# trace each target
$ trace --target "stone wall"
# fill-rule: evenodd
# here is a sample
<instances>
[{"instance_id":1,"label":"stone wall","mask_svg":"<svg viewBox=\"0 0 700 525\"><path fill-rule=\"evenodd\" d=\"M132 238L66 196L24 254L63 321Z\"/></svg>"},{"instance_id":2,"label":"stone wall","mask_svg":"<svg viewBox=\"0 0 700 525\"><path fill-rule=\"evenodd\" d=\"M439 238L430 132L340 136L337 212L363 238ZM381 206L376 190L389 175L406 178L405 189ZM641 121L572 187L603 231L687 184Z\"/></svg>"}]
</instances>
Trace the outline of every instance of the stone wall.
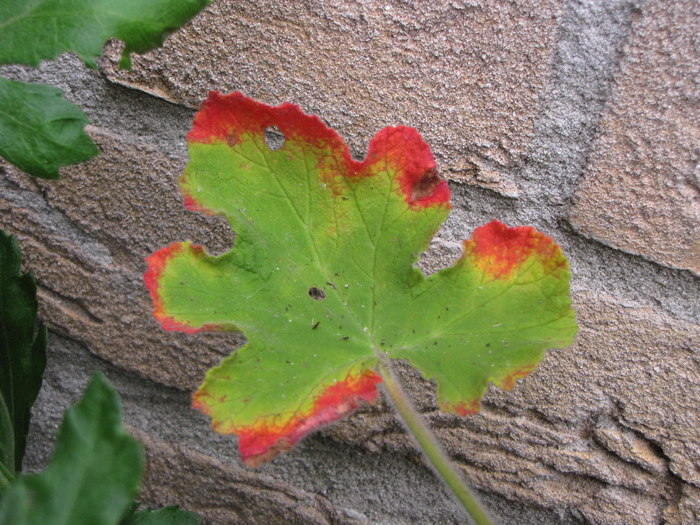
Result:
<instances>
[{"instance_id":1,"label":"stone wall","mask_svg":"<svg viewBox=\"0 0 700 525\"><path fill-rule=\"evenodd\" d=\"M92 161L62 170L61 182L43 182L0 165L0 227L18 237L27 267L38 280L42 317L52 330L49 371L36 408L27 467L38 470L48 459L53 434L65 406L77 399L93 369L102 368L123 395L128 426L144 443L149 459L143 498L155 505L176 504L201 513L212 523L357 524L464 523L459 510L425 466L387 406L368 407L346 421L314 435L295 450L256 471L241 466L233 440L211 432L207 419L189 408L189 395L209 368L242 344L240 338L218 334L186 335L162 331L150 315L151 305L142 280L147 255L171 242L190 238L218 254L232 244L232 234L221 219L185 211L176 182L186 163L185 137L196 107L209 90L239 91L274 106L289 100L318 115L345 138L357 158L363 157L370 139L386 124L415 126L433 148L443 176L451 181L454 211L421 263L428 272L453 260L473 228L497 217L508 224L530 224L554 237L571 259L574 303L581 329L575 345L549 353L536 371L508 392L490 389L477 416L465 418L437 411L433 386L407 368L401 371L416 402L461 470L502 523L680 524L700 522L700 377L698 334L700 282L700 8L695 0L587 0L505 1L332 0L326 1L214 0L210 7L153 53L134 59L134 71L117 70L118 42L108 44L99 72L88 70L71 55L34 69L3 67L6 77L55 84L90 114L90 131L103 153Z\"/></svg>"}]
</instances>

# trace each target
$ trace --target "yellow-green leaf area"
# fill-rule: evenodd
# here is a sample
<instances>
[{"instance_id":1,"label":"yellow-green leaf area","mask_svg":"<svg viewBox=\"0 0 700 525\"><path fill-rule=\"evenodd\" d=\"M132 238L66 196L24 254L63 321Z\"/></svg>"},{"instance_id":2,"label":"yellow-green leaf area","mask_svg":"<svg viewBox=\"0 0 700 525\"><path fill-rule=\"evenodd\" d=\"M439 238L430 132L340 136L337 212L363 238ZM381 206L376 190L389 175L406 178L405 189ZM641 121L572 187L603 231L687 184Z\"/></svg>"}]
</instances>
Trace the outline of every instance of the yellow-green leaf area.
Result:
<instances>
[{"instance_id":1,"label":"yellow-green leaf area","mask_svg":"<svg viewBox=\"0 0 700 525\"><path fill-rule=\"evenodd\" d=\"M373 369L381 362L404 358L437 383L440 407L463 414L474 412L489 380L506 388L534 368L547 348L567 346L577 330L569 298L569 268L561 250L550 238L528 227L510 228L496 221L478 229L464 244L464 255L453 266L426 278L414 265L450 212L450 189L438 172L430 149L415 129L401 126L385 128L371 141L365 160L354 160L343 140L317 117L308 116L291 103L274 108L236 94L226 96L213 92L200 109L188 138L191 160L180 182L188 209L226 216L237 236L231 252L215 257L190 242L172 244L150 256L146 281L154 301L154 314L165 328L192 333L207 330L242 330L249 343L210 372L194 398L196 406L211 416L215 429L237 434L243 459L253 466L270 459L320 426L331 422L376 399L381 378Z\"/></svg>"}]
</instances>

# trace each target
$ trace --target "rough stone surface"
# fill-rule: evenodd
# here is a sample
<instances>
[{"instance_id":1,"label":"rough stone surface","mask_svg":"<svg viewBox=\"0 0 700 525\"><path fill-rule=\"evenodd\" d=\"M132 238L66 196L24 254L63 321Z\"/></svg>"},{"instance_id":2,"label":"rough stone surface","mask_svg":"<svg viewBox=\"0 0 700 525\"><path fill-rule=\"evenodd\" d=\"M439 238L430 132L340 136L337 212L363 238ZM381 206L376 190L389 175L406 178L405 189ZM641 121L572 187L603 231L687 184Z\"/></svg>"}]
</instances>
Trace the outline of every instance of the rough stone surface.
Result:
<instances>
[{"instance_id":1,"label":"rough stone surface","mask_svg":"<svg viewBox=\"0 0 700 525\"><path fill-rule=\"evenodd\" d=\"M155 440L145 433L133 431L134 436L142 442L148 459L148 466L144 480L142 498L148 501L171 501L216 523L238 524L263 523L271 525L324 525L341 524L354 525L369 524L366 519L340 514L325 497L305 492L253 473L241 467L227 466L210 457L170 443Z\"/></svg>"},{"instance_id":2,"label":"rough stone surface","mask_svg":"<svg viewBox=\"0 0 700 525\"><path fill-rule=\"evenodd\" d=\"M695 0L675 0L667 3L648 2L634 22L618 75L612 101L601 122L601 130L572 210L571 221L578 231L609 245L675 268L684 268L700 275L700 46L697 41L700 30L700 13Z\"/></svg>"},{"instance_id":3,"label":"rough stone surface","mask_svg":"<svg viewBox=\"0 0 700 525\"><path fill-rule=\"evenodd\" d=\"M554 48L559 7L558 0L503 2L449 2L336 0L332 2L248 1L218 0L160 49L134 60L132 72L118 71L120 45L108 48L103 68L111 79L196 108L210 90L239 91L274 106L286 101L300 104L307 113L319 114L346 139L355 153L363 158L370 139L384 126L403 124L417 128L432 146L439 164L450 178L482 185L509 195L517 194L517 187L502 169L521 163L532 137L540 93L548 75L550 58Z\"/></svg>"}]
</instances>

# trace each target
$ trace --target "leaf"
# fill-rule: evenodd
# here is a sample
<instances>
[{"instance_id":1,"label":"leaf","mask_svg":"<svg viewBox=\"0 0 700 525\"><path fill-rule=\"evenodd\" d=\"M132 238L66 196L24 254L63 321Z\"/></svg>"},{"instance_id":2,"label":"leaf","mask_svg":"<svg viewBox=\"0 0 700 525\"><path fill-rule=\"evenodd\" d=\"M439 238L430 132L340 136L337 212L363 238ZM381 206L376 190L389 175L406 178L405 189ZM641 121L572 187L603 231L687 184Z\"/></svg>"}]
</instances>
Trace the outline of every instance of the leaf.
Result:
<instances>
[{"instance_id":1,"label":"leaf","mask_svg":"<svg viewBox=\"0 0 700 525\"><path fill-rule=\"evenodd\" d=\"M182 510L176 506L170 506L159 509L155 511L148 509L143 510L136 513L126 520L121 523L121 525L198 525L202 523L203 519L197 514L187 511Z\"/></svg>"},{"instance_id":2,"label":"leaf","mask_svg":"<svg viewBox=\"0 0 700 525\"><path fill-rule=\"evenodd\" d=\"M49 179L59 179L59 167L85 161L97 155L99 151L88 135L83 131L83 127L90 122L87 117L78 107L64 99L62 91L53 87L6 80L0 76L0 155L24 171L36 176Z\"/></svg>"},{"instance_id":3,"label":"leaf","mask_svg":"<svg viewBox=\"0 0 700 525\"><path fill-rule=\"evenodd\" d=\"M273 108L236 94L224 96L214 91L203 105L188 136L191 160L180 182L188 209L226 215L237 234L233 250L216 258L189 242L173 244L149 257L145 279L154 301L154 315L166 329L192 333L209 330L241 330L249 343L210 372L194 397L194 405L211 416L217 431L237 434L243 459L253 467L288 449L308 433L357 409L362 401L375 401L380 377L374 370L380 361L405 358L437 384L439 407L465 415L479 411L479 401L489 381L507 389L534 368L547 348L567 346L574 338L576 325L568 294L570 274L567 260L553 240L529 227L509 228L496 221L475 230L472 238L464 242L464 255L454 265L427 278L413 266L451 210L449 186L439 177L431 151L416 130L402 126L385 128L371 141L365 161L354 161L342 139L319 120L288 104ZM281 133L285 139L273 144L272 135Z\"/></svg>"},{"instance_id":4,"label":"leaf","mask_svg":"<svg viewBox=\"0 0 700 525\"><path fill-rule=\"evenodd\" d=\"M41 475L22 475L13 485L0 508L0 525L116 525L138 493L143 464L143 459L140 444L123 430L120 402L117 393L101 373L95 373L80 402L67 411L58 433L53 457L47 469Z\"/></svg>"},{"instance_id":5,"label":"leaf","mask_svg":"<svg viewBox=\"0 0 700 525\"><path fill-rule=\"evenodd\" d=\"M54 59L64 52L77 53L91 68L96 68L95 58L100 55L105 42L111 38L119 38L126 43L120 66L130 67L130 52L141 53L160 46L166 36L188 21L208 4L210 0L88 0L13 0L4 2L0 11L0 64L16 63L37 66L44 59ZM100 151L82 129L89 121L80 109L63 98L63 92L51 87L10 81L0 77L0 155L24 171L40 178L59 179L59 167L85 161L97 155Z\"/></svg>"},{"instance_id":6,"label":"leaf","mask_svg":"<svg viewBox=\"0 0 700 525\"><path fill-rule=\"evenodd\" d=\"M0 466L0 479L20 472L28 434L31 408L39 392L46 363L47 329L41 326L35 336L38 307L35 282L30 273L20 273L21 255L16 239L0 230Z\"/></svg>"},{"instance_id":7,"label":"leaf","mask_svg":"<svg viewBox=\"0 0 700 525\"><path fill-rule=\"evenodd\" d=\"M95 57L101 55L103 45L109 38L116 38L125 42L126 46L123 53L122 67L130 67L130 52L142 53L161 45L165 37L188 21L208 4L210 0L121 0L13 0L4 2L0 14L0 64L16 63L37 66L42 60L53 59L66 52L77 54L92 68L96 68Z\"/></svg>"}]
</instances>

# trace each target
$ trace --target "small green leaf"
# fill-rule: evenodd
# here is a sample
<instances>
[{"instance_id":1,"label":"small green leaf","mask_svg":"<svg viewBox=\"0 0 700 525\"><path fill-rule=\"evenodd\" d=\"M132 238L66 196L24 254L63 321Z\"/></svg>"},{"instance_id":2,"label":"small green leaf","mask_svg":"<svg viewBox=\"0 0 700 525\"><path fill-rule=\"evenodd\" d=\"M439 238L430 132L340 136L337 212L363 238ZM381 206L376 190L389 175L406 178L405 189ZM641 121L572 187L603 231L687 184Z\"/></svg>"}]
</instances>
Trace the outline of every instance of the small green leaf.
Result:
<instances>
[{"instance_id":1,"label":"small green leaf","mask_svg":"<svg viewBox=\"0 0 700 525\"><path fill-rule=\"evenodd\" d=\"M182 510L176 506L170 506L159 509L155 511L148 509L143 510L136 513L119 525L198 525L202 523L203 518L196 514L191 512Z\"/></svg>"},{"instance_id":2,"label":"small green leaf","mask_svg":"<svg viewBox=\"0 0 700 525\"><path fill-rule=\"evenodd\" d=\"M21 274L21 255L15 238L0 231L0 462L4 467L3 473L15 475L20 471L25 448L30 419L30 410L39 392L46 363L47 330L41 326L35 336L37 314L36 283L29 273Z\"/></svg>"},{"instance_id":3,"label":"small green leaf","mask_svg":"<svg viewBox=\"0 0 700 525\"><path fill-rule=\"evenodd\" d=\"M62 91L53 87L6 80L0 76L0 155L24 171L36 176L49 179L59 179L59 167L86 161L100 152L82 128L90 122L81 109L64 99Z\"/></svg>"},{"instance_id":4,"label":"small green leaf","mask_svg":"<svg viewBox=\"0 0 700 525\"><path fill-rule=\"evenodd\" d=\"M569 295L570 272L567 260L553 240L529 227L509 228L496 220L478 229L464 244L464 255L452 266L426 278L414 265L450 212L450 189L438 173L431 151L416 130L402 126L385 128L370 142L367 159L355 162L343 140L316 117L307 116L292 103L273 108L236 94L225 96L215 92L203 104L188 138L191 161L180 182L188 209L226 215L237 234L233 250L216 258L207 254L201 246L178 242L153 254L145 279L154 300L154 315L165 328L190 333L208 330L243 330L249 343L210 372L194 397L195 406L211 416L217 431L237 434L244 461L255 466L288 449L312 430L346 415L377 396L377 364L392 359L406 359L437 384L439 407L464 415L478 411L480 399L490 381L506 389L535 368L547 348L561 348L572 342L577 329ZM285 140L270 141L272 133Z\"/></svg>"},{"instance_id":5,"label":"small green leaf","mask_svg":"<svg viewBox=\"0 0 700 525\"><path fill-rule=\"evenodd\" d=\"M118 395L101 373L95 373L81 400L66 412L56 440L54 455L47 469L40 475L24 475L19 477L8 492L0 509L0 525L117 525L138 492L143 466L143 459L140 444L126 433L122 425L122 414Z\"/></svg>"},{"instance_id":6,"label":"small green leaf","mask_svg":"<svg viewBox=\"0 0 700 525\"><path fill-rule=\"evenodd\" d=\"M0 64L18 63L37 67L42 60L54 59L64 52L76 53L91 67L96 67L95 57L99 56L106 41L111 38L118 38L126 43L122 64L128 67L130 52L142 53L159 46L168 35L188 21L208 4L210 0L13 0L4 2L0 11Z\"/></svg>"}]
</instances>

